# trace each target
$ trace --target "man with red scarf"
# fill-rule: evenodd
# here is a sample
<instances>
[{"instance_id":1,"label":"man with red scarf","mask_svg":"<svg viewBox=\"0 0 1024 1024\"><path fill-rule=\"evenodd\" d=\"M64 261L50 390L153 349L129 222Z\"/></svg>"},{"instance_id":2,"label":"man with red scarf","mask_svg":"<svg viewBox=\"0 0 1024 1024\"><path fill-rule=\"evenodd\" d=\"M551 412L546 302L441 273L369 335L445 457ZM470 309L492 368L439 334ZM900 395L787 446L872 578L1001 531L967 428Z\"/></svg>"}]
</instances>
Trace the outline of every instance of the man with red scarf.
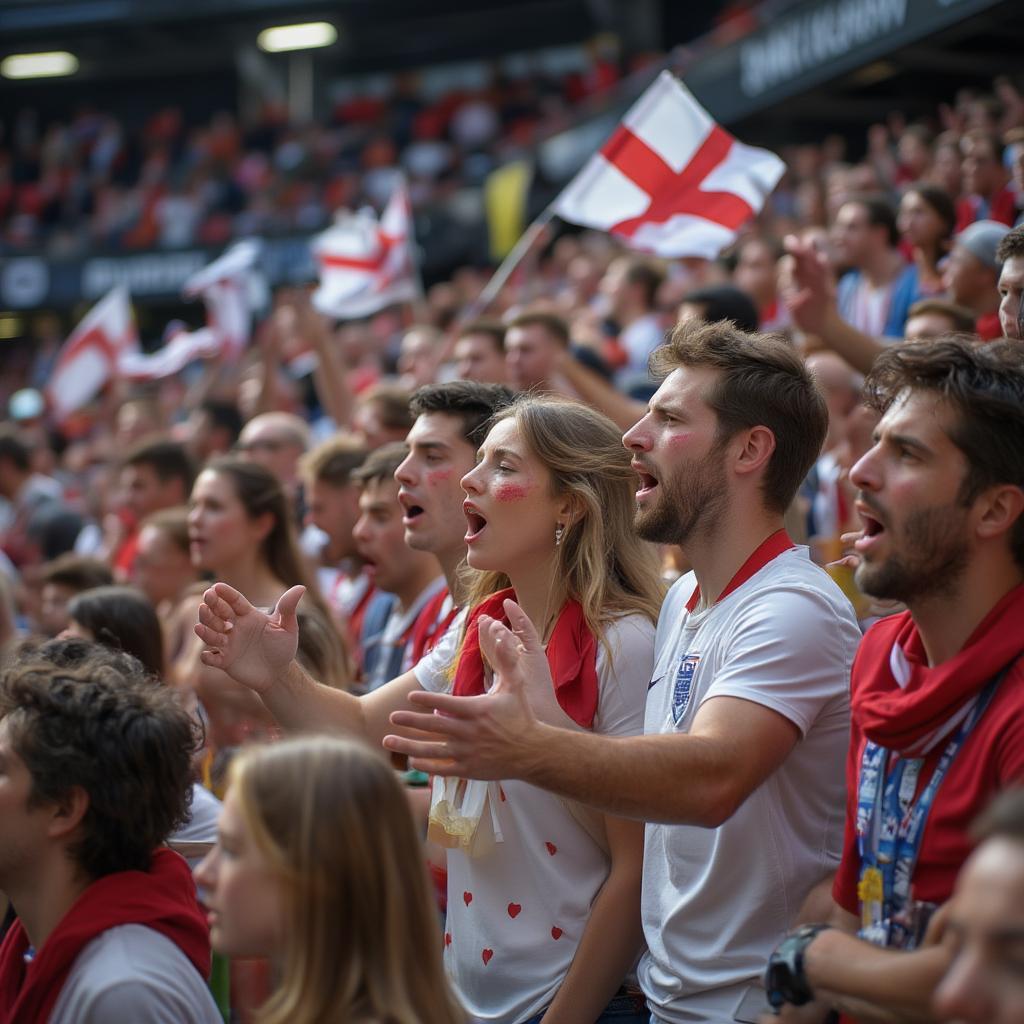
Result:
<instances>
[{"instance_id":1,"label":"man with red scarf","mask_svg":"<svg viewBox=\"0 0 1024 1024\"><path fill-rule=\"evenodd\" d=\"M161 844L187 817L195 736L191 720L168 689L152 681L132 657L102 650L84 660L67 646L82 642L57 640L21 656L0 675L0 886L18 915L0 946L0 1023L5 1024L217 1024L221 1019L205 982L211 963L208 931L185 860Z\"/></svg>"},{"instance_id":2,"label":"man with red scarf","mask_svg":"<svg viewBox=\"0 0 1024 1024\"><path fill-rule=\"evenodd\" d=\"M856 1017L894 1011L903 1019L928 1019L931 996L953 951L924 934L931 912L950 898L957 873L971 850L970 823L995 794L1024 780L1024 585L1024 357L1018 344L1002 341L981 347L951 340L902 345L882 355L866 384L873 404L883 413L875 445L851 471L864 530L856 543L858 586L873 597L903 601L908 611L879 621L865 636L853 670L845 851L833 888L832 927L805 928L786 940L774 956L768 978L782 1000L800 1005L816 994L820 1001L792 1014L791 1020L821 1020L828 1002Z\"/></svg>"}]
</instances>

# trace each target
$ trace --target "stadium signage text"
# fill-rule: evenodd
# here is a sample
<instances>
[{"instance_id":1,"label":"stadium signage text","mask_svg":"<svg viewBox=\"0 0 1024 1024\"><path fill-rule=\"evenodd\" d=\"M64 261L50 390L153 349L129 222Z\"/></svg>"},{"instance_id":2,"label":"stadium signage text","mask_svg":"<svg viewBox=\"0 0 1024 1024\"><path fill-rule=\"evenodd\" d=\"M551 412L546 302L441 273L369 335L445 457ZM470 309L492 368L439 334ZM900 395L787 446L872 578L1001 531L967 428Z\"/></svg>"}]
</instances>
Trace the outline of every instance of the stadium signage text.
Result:
<instances>
[{"instance_id":1,"label":"stadium signage text","mask_svg":"<svg viewBox=\"0 0 1024 1024\"><path fill-rule=\"evenodd\" d=\"M740 82L743 93L748 96L757 96L785 81L797 77L818 66L839 58L872 41L886 36L906 24L907 0L840 0L790 18L763 36L742 44L740 51Z\"/></svg>"},{"instance_id":2,"label":"stadium signage text","mask_svg":"<svg viewBox=\"0 0 1024 1024\"><path fill-rule=\"evenodd\" d=\"M716 119L725 124L741 120L791 97L883 58L898 61L900 48L924 39L949 26L990 8L1008 4L1010 0L803 0L749 35L724 46L711 45L681 69L683 80Z\"/></svg>"}]
</instances>

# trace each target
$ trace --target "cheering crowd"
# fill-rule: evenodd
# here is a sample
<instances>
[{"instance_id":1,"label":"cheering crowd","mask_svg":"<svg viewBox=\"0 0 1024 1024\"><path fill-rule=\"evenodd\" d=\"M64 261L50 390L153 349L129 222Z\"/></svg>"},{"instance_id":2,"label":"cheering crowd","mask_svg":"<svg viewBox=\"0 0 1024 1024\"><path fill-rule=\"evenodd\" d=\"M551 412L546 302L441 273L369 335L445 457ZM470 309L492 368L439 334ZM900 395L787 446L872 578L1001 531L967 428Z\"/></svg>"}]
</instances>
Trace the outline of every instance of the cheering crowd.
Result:
<instances>
[{"instance_id":1,"label":"cheering crowd","mask_svg":"<svg viewBox=\"0 0 1024 1024\"><path fill-rule=\"evenodd\" d=\"M1020 701L1024 572L1024 100L1002 79L990 95L962 94L930 124L874 126L863 162L845 162L836 142L786 151L788 172L769 204L720 259L652 260L593 230L548 235L501 289L483 320L466 318L487 275L468 267L406 307L337 323L316 312L305 289L281 289L242 359L215 358L151 386L118 381L58 425L42 394L59 342L51 324L1 372L9 419L0 429L0 890L7 904L0 958L0 1022L561 1022L817 1021L1024 1021L1024 712Z\"/></svg>"}]
</instances>

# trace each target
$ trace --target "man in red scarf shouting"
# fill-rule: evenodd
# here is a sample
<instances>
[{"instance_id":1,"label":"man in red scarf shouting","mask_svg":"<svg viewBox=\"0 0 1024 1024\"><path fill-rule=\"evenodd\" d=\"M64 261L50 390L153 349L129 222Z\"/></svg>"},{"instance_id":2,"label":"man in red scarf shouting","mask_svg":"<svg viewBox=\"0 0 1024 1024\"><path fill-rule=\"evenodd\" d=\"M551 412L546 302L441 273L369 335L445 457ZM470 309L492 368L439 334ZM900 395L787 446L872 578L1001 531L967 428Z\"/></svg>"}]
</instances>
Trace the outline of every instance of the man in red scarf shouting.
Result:
<instances>
[{"instance_id":1,"label":"man in red scarf shouting","mask_svg":"<svg viewBox=\"0 0 1024 1024\"><path fill-rule=\"evenodd\" d=\"M0 675L0 886L18 915L0 946L0 1023L5 1024L105 1024L116 1020L140 1024L214 1024L222 1020L204 981L210 970L209 935L186 861L160 844L187 818L195 737L191 720L168 689L148 678L133 657L97 648L95 655L82 657L81 640L57 641L21 656Z\"/></svg>"},{"instance_id":2,"label":"man in red scarf shouting","mask_svg":"<svg viewBox=\"0 0 1024 1024\"><path fill-rule=\"evenodd\" d=\"M826 1002L857 1016L881 1007L912 1019L928 1019L930 998L951 954L950 947L934 944L942 917L926 940L927 919L951 896L954 880L970 851L970 822L996 793L1024 780L1024 699L1021 695L1024 643L1024 363L1020 345L1003 341L979 348L963 340L900 345L881 356L867 382L868 397L883 415L874 446L851 471L864 531L856 542L858 586L871 596L902 601L909 611L880 621L865 636L853 672L845 851L833 888L832 929L806 928L787 939L774 956L768 977L780 1000L802 1005L817 995L821 1009L807 1008L791 1019L821 1020Z\"/></svg>"}]
</instances>

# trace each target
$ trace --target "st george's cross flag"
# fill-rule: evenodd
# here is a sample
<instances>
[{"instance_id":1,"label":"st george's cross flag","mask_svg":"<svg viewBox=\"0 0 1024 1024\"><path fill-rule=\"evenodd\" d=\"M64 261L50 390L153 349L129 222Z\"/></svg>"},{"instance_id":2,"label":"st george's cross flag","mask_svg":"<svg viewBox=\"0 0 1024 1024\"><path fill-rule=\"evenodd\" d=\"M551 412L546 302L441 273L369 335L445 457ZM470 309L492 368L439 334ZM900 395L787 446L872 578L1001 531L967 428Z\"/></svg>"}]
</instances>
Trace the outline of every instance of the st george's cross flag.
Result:
<instances>
[{"instance_id":1,"label":"st george's cross flag","mask_svg":"<svg viewBox=\"0 0 1024 1024\"><path fill-rule=\"evenodd\" d=\"M186 297L201 297L206 305L207 326L191 331L182 329L171 335L162 347L150 354L137 351L124 353L118 364L119 375L130 380L156 380L176 374L193 360L222 355L230 360L238 357L249 341L252 321L255 267L260 253L259 242L245 240L232 246L220 257L186 280L183 292Z\"/></svg>"},{"instance_id":2,"label":"st george's cross flag","mask_svg":"<svg viewBox=\"0 0 1024 1024\"><path fill-rule=\"evenodd\" d=\"M670 72L664 70L632 107L600 151L591 158L553 204L553 212L566 221L606 231L634 249L665 257L694 256L713 259L735 239L738 228L758 212L786 169L782 161L771 152L742 144L717 124L689 92Z\"/></svg>"},{"instance_id":3,"label":"st george's cross flag","mask_svg":"<svg viewBox=\"0 0 1024 1024\"><path fill-rule=\"evenodd\" d=\"M127 288L117 285L85 315L66 341L60 352L46 389L49 406L58 423L90 401L108 380L118 375L118 364L125 355L139 352L139 343Z\"/></svg>"},{"instance_id":4,"label":"st george's cross flag","mask_svg":"<svg viewBox=\"0 0 1024 1024\"><path fill-rule=\"evenodd\" d=\"M417 300L421 294L412 253L413 239L411 208L405 184L399 181L379 221L371 210L340 211L333 225L314 240L313 251L320 275L320 284L312 296L313 307L327 315L341 319L352 319L368 316L392 304Z\"/></svg>"}]
</instances>

